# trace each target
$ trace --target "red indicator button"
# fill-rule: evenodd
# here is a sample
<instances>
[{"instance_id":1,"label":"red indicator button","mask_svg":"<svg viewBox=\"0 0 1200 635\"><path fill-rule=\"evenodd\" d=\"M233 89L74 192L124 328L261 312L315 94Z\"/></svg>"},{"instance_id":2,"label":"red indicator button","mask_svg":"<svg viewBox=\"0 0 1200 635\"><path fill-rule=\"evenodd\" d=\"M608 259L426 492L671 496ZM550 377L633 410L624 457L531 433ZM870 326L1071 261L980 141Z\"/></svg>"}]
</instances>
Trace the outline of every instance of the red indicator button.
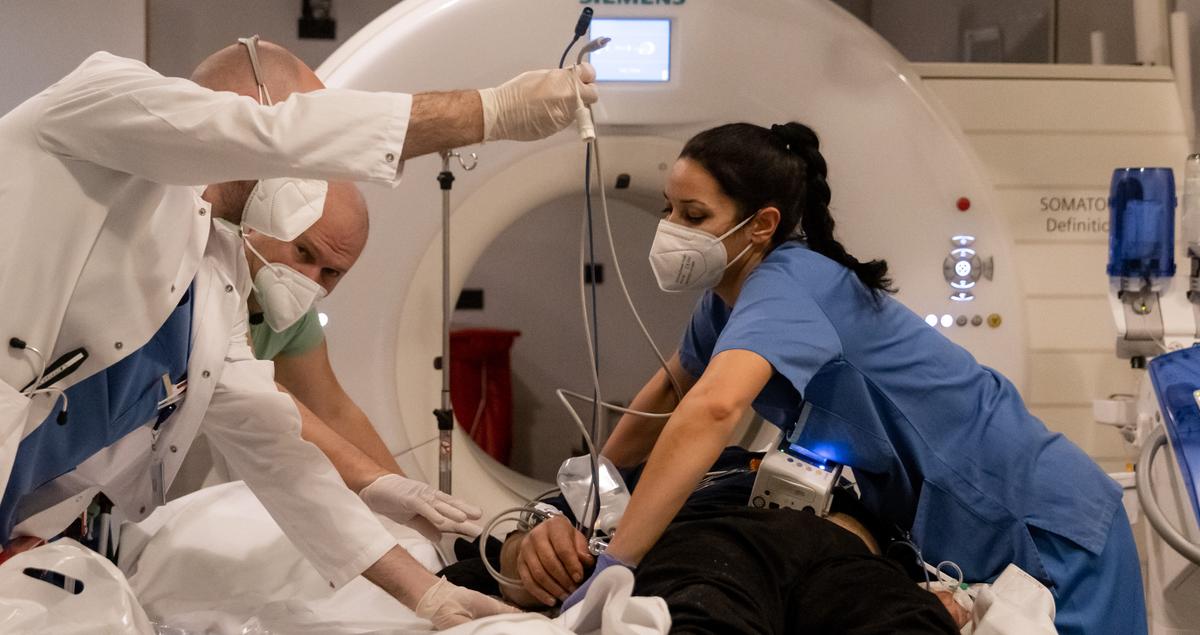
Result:
<instances>
[{"instance_id":1,"label":"red indicator button","mask_svg":"<svg viewBox=\"0 0 1200 635\"><path fill-rule=\"evenodd\" d=\"M964 212L969 210L971 206L971 202L969 198L965 197L961 197L957 200L956 205L958 210Z\"/></svg>"}]
</instances>

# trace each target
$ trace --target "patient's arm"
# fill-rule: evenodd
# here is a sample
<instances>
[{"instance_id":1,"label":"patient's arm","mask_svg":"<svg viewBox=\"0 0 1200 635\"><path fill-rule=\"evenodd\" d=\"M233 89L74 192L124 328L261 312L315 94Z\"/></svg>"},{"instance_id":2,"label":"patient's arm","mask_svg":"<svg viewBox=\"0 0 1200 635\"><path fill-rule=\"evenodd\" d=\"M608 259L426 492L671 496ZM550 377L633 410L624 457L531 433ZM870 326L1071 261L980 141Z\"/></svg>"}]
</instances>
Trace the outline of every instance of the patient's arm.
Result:
<instances>
[{"instance_id":1,"label":"patient's arm","mask_svg":"<svg viewBox=\"0 0 1200 635\"><path fill-rule=\"evenodd\" d=\"M526 532L515 532L507 538L501 552L501 572L507 576L520 578L525 588L514 588L500 584L505 598L522 607L552 606L575 590L584 579L586 571L594 564L594 557L588 552L586 538L564 516L555 516Z\"/></svg>"},{"instance_id":2,"label":"patient's arm","mask_svg":"<svg viewBox=\"0 0 1200 635\"><path fill-rule=\"evenodd\" d=\"M618 467L627 468L645 462L668 419L663 418L651 418L626 414L620 420L601 452ZM672 411L679 402L671 383L661 367L638 393L631 404L630 409L644 412L663 413ZM685 395L697 381L680 364L678 351L669 358L667 365Z\"/></svg>"},{"instance_id":3,"label":"patient's arm","mask_svg":"<svg viewBox=\"0 0 1200 635\"><path fill-rule=\"evenodd\" d=\"M518 577L518 564L521 556L520 552L528 533L521 531L514 531L507 536L502 547L500 557L502 574L513 577ZM540 599L522 586L515 586L500 582L501 597L517 606L524 608L539 608L543 605L553 605L553 601L545 601L551 597Z\"/></svg>"},{"instance_id":4,"label":"patient's arm","mask_svg":"<svg viewBox=\"0 0 1200 635\"><path fill-rule=\"evenodd\" d=\"M858 537L866 546L871 553L875 555L880 555L881 551L876 540L863 524L852 516L838 512L825 517L828 521L839 526Z\"/></svg>"}]
</instances>

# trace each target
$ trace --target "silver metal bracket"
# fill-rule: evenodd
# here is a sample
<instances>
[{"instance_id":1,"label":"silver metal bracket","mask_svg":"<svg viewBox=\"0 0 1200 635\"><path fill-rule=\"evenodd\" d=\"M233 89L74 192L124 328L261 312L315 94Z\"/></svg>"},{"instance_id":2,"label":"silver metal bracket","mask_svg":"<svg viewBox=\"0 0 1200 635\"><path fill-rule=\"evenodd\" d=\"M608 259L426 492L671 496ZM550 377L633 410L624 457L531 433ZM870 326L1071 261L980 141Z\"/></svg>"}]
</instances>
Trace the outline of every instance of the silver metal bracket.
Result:
<instances>
[{"instance_id":1,"label":"silver metal bracket","mask_svg":"<svg viewBox=\"0 0 1200 635\"><path fill-rule=\"evenodd\" d=\"M1116 353L1119 358L1128 359L1139 357L1150 357L1163 353L1162 343L1164 336L1164 328L1158 293L1146 290L1141 292L1124 291L1119 294L1123 311L1125 326L1125 335L1116 341Z\"/></svg>"}]
</instances>

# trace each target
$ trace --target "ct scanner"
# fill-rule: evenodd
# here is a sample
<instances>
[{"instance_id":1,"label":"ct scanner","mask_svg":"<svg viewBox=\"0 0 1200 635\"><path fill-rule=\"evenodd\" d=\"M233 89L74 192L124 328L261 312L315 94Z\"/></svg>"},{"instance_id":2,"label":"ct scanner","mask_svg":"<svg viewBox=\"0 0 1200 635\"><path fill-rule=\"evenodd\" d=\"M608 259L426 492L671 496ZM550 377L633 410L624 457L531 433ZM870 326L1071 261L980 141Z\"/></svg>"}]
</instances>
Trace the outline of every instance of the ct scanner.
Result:
<instances>
[{"instance_id":1,"label":"ct scanner","mask_svg":"<svg viewBox=\"0 0 1200 635\"><path fill-rule=\"evenodd\" d=\"M725 121L803 121L818 130L829 165L840 237L852 253L888 259L900 289L899 299L943 333L1013 380L1035 407L1059 392L1097 397L1103 388L1128 385L1131 375L1115 371L1103 271L1105 229L1099 229L1108 173L1117 165L1181 165L1191 134L1170 68L910 64L864 24L825 0L767 0L751 3L711 0L404 0L354 36L317 70L330 87L410 92L494 85L526 69L553 65L583 5L594 5L600 18L669 20L668 81L604 83L596 114L609 198L654 211L665 173L688 136ZM364 186L371 210L373 235L355 270L323 305L334 366L343 385L368 414L409 475L432 482L437 472L438 432L432 412L440 406L441 378L432 361L441 353L442 239L438 156L408 161L403 181L393 189ZM524 144L504 142L461 150L478 153L478 169L458 172L452 198L451 294L455 295L494 239L528 213L569 196L582 200L582 144L570 129L542 142ZM481 505L487 517L545 491L548 486L493 461L456 428L453 461L453 492ZM1165 560L1162 543L1150 542L1148 585L1154 633L1195 632L1196 567ZM219 496L234 484L199 492L186 503L214 500L218 518L180 518L179 527L195 527L195 540L225 557L255 540L243 533L209 531L248 509L257 511L265 542L286 544L246 490L238 506ZM161 570L176 573L181 586L195 586L196 567L179 566L179 554L164 551ZM295 574L289 567L275 590L283 602L295 602ZM577 312L573 295L562 299L573 322ZM426 545L413 531L411 550ZM269 562L288 560L267 549ZM537 284L534 274L513 284ZM136 601L154 600L141 589ZM580 326L579 356L586 355ZM324 593L325 580L310 581Z\"/></svg>"},{"instance_id":2,"label":"ct scanner","mask_svg":"<svg viewBox=\"0 0 1200 635\"><path fill-rule=\"evenodd\" d=\"M768 124L799 119L819 132L829 168L840 235L850 251L888 259L901 291L898 298L976 356L1023 387L1026 371L1025 320L1006 227L999 215L991 184L958 126L918 78L914 68L872 30L831 3L807 0L742 3L704 1L646 2L594 3L598 18L670 19L669 82L604 82L596 115L609 197L640 205L659 198L665 172L688 137L703 129L733 120ZM432 411L439 407L440 375L432 364L441 347L441 224L437 156L407 162L403 180L396 189L365 188L372 215L372 237L355 270L324 305L334 367L351 396L365 409L406 471L432 479L437 473L437 430ZM552 66L570 36L582 3L571 0L518 0L502 3L474 0L405 0L356 34L317 70L329 87L411 92L495 85L523 70ZM573 129L537 143L496 143L463 150L478 153L478 169L456 174L451 225L451 291L454 298L485 247L517 218L549 201L582 192L583 147ZM483 505L486 515L522 502L548 487L494 462L456 430L453 461L453 491ZM615 189L615 178L628 174L629 188ZM586 355L580 326L579 355Z\"/></svg>"}]
</instances>

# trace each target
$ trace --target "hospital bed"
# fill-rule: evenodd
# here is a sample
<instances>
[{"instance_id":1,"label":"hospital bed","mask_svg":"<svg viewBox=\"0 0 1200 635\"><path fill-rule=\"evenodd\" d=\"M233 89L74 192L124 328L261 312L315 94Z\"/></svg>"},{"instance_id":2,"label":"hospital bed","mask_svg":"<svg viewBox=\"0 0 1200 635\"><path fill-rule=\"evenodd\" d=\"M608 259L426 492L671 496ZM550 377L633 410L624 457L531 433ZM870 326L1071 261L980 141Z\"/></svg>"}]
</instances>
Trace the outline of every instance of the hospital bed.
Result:
<instances>
[{"instance_id":1,"label":"hospital bed","mask_svg":"<svg viewBox=\"0 0 1200 635\"><path fill-rule=\"evenodd\" d=\"M212 486L163 506L138 525L127 525L121 539L121 571L91 551L67 539L15 556L0 568L0 631L7 633L120 633L132 635L416 635L435 632L430 624L361 577L335 591L298 552L242 482ZM621 633L631 635L665 635L670 621L665 604L659 598L631 598L632 577L623 573L608 577L600 590L577 608L554 620L538 614L496 616L440 632L461 635L484 635L519 632L534 635L568 635L572 633ZM400 544L424 566L434 572L444 566L433 543L415 528L382 520ZM64 590L22 574L32 568L66 573L71 590Z\"/></svg>"},{"instance_id":2,"label":"hospital bed","mask_svg":"<svg viewBox=\"0 0 1200 635\"><path fill-rule=\"evenodd\" d=\"M0 633L119 633L133 635L415 635L434 632L430 625L361 577L335 591L302 557L242 482L233 482L207 488L171 502L137 525L126 525L121 538L120 569L91 550L66 539L15 556L0 567ZM604 572L582 603L554 620L537 613L488 617L444 632L454 635L496 635L518 633L530 635L666 635L671 624L666 605L659 597L632 597L633 576L622 568ZM1047 635L1054 632L1051 620L1053 601L1048 591L1015 567L989 588L975 589L978 625L967 624L964 635ZM401 544L424 566L434 572L443 566L436 547L419 529L382 520ZM31 569L58 572L68 576L63 588L25 575Z\"/></svg>"}]
</instances>

